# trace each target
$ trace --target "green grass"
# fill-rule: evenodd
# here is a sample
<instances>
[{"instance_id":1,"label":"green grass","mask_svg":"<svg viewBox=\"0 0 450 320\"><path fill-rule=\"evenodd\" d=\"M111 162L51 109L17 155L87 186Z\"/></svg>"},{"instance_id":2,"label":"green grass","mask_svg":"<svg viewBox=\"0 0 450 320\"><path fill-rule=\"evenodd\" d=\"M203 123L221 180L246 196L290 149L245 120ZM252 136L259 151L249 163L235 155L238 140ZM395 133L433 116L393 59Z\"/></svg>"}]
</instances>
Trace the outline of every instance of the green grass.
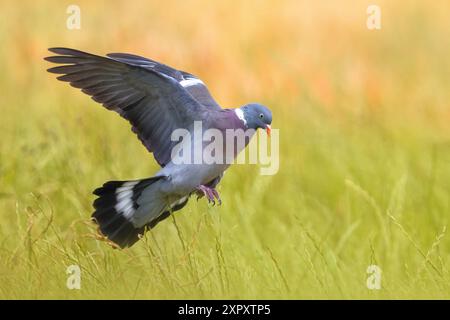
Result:
<instances>
[{"instance_id":1,"label":"green grass","mask_svg":"<svg viewBox=\"0 0 450 320\"><path fill-rule=\"evenodd\" d=\"M29 20L15 19L20 11L5 6L2 11L8 13L0 26L0 34L5 40L0 56L2 102L0 120L0 299L83 298L214 298L283 299L338 298L450 298L450 242L447 229L450 215L450 181L449 82L448 43L443 42L448 27L444 1L441 9L414 2L416 6L385 5L387 18L381 32L369 35L348 5L348 25L334 21L336 42L319 19L313 26L314 38L329 40L319 43L302 41L301 53L290 35L279 32L281 39L264 32L264 27L239 20L236 25L255 32L247 37L234 34L254 50L242 52L239 45L228 47L230 41L217 25L211 25L210 34L197 34L188 28L183 32L164 26L161 9L155 27L150 21L137 33L121 38L123 30L107 21L99 24L100 34L89 29L91 16L85 16L85 33L74 35L54 28L61 6L48 11L35 4L24 10ZM166 49L176 42L178 50L191 54L185 63L207 80L223 105L234 105L258 99L271 107L274 114L273 128L280 128L280 171L275 176L260 176L257 165L233 166L218 187L224 205L210 208L204 200L191 199L187 207L156 227L131 249L117 251L96 238L95 226L89 222L94 197L91 192L105 181L150 177L157 169L156 163L130 131L128 124L116 115L101 108L81 93L58 82L44 71L48 66L42 59L46 46L69 45L99 52L114 51L124 43L125 50L153 54L149 48L138 45L147 30L164 30L167 41L155 55L170 63L178 58ZM211 49L217 70L204 69L194 49L202 46L206 36L214 39L212 47L230 48L222 55ZM368 290L366 268L374 263L383 270L381 290ZM81 267L81 290L68 290L66 268L74 263ZM241 66L248 81L242 89L233 79ZM83 3L87 11L105 20L103 9ZM286 14L286 25L268 21L275 28L287 28L298 19ZM16 25L14 38L3 25L23 20L26 26ZM114 50L102 36L106 32L116 36ZM134 20L124 13L123 25L133 30ZM186 19L182 8L170 12ZM121 7L105 8L117 15ZM330 13L311 9L316 16ZM190 20L181 20L181 25L190 25ZM280 42L273 49L270 41Z\"/></svg>"},{"instance_id":2,"label":"green grass","mask_svg":"<svg viewBox=\"0 0 450 320\"><path fill-rule=\"evenodd\" d=\"M29 113L19 112L13 116L28 124L8 128L6 139L17 139L14 144L3 145L1 154L3 191L1 197L2 223L1 228L0 297L5 298L405 298L449 298L449 243L444 231L448 223L450 171L448 165L450 149L422 135L411 136L404 132L389 132L354 122L350 131L312 112L303 114L304 119L289 119L286 113L279 113L275 122L281 129L280 172L274 176L259 176L256 166L236 166L229 170L220 187L224 204L220 207L208 207L204 201L191 201L187 208L158 226L132 249L119 251L95 239L95 228L88 222L93 197L89 192L105 180L149 177L156 167L139 142L135 141L126 124L88 102L79 115L76 104L84 98L73 93L73 100L52 110L34 113L34 121L25 122ZM383 269L382 290L372 292L366 288L366 268L373 263ZM76 263L82 268L82 289L78 291L66 289L66 267ZM301 139L293 140L294 128L300 128ZM292 127L281 127L288 122Z\"/></svg>"}]
</instances>

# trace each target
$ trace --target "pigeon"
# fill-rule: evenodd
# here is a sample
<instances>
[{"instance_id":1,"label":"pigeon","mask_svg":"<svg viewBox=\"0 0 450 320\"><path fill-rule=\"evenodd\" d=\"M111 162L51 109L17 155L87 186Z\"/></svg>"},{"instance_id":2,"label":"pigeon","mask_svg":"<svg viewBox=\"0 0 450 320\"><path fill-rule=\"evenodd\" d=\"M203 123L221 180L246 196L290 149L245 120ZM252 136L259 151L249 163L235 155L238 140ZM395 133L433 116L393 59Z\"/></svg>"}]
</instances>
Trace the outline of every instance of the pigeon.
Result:
<instances>
[{"instance_id":1,"label":"pigeon","mask_svg":"<svg viewBox=\"0 0 450 320\"><path fill-rule=\"evenodd\" d=\"M91 219L97 224L100 234L117 247L124 248L130 247L140 239L144 233L186 205L190 196L204 197L214 205L216 201L221 205L221 200L216 188L230 163L195 163L174 161L173 152L181 140L172 139L173 132L179 128L190 134L194 132L195 122L201 122L203 130L214 129L224 132L230 129L237 130L253 130L253 133L246 137L243 149L247 145L256 129L264 129L270 137L272 112L266 107L257 103L251 103L238 108L224 109L214 100L204 82L194 75L137 55L122 53L110 53L103 57L73 49L59 47L48 50L55 55L44 58L48 62L60 64L46 71L60 75L56 78L77 88L108 109L116 112L131 123L132 130L162 168L151 178L126 181L108 181L92 192L97 197L93 203L94 211ZM243 148L233 148L232 157L236 156ZM195 142L194 137L185 140ZM206 147L202 141L201 148Z\"/></svg>"}]
</instances>

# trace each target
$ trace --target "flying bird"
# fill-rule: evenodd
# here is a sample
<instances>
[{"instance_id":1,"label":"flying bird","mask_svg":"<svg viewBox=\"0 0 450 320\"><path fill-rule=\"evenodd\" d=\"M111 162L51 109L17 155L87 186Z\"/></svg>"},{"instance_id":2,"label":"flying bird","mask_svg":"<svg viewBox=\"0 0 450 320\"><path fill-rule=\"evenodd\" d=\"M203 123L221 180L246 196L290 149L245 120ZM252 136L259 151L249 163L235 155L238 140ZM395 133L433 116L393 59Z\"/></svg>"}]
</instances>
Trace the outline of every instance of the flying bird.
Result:
<instances>
[{"instance_id":1,"label":"flying bird","mask_svg":"<svg viewBox=\"0 0 450 320\"><path fill-rule=\"evenodd\" d=\"M184 129L189 133L194 133L194 121L200 121L204 130L215 129L224 132L229 129L256 130L260 128L266 130L270 136L272 117L271 111L261 104L253 103L234 109L222 109L213 98L206 86L198 77L163 64L137 55L122 53L110 53L105 57L67 48L50 48L49 51L57 55L44 58L50 63L62 64L47 70L58 75L57 79L66 82L90 96L95 101L102 104L106 109L115 111L130 123L133 131L142 143L153 156L161 168L152 178L127 181L108 181L92 192L97 196L93 204L95 210L91 217L97 223L101 234L121 248L130 247L140 239L144 232L186 205L190 196L195 194L199 197L205 196L208 201L222 203L216 187L230 163L179 163L174 161L172 152L179 142L170 138L175 129ZM234 157L241 150L233 150ZM247 144L251 136L245 142Z\"/></svg>"}]
</instances>

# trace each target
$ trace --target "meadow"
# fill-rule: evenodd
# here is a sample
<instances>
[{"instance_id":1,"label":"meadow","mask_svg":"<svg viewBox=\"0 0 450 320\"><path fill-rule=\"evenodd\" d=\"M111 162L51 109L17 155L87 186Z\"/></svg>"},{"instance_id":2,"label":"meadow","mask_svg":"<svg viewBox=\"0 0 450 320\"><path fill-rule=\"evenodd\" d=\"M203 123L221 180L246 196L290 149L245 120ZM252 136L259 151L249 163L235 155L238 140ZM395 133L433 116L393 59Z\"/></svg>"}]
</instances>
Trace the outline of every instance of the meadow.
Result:
<instances>
[{"instance_id":1,"label":"meadow","mask_svg":"<svg viewBox=\"0 0 450 320\"><path fill-rule=\"evenodd\" d=\"M0 1L0 107L0 299L132 299L221 298L254 299L361 299L450 298L450 242L448 227L450 212L450 30L448 1L376 1L382 11L381 30L368 30L366 25L368 1L134 1ZM65 46L95 53L130 52L158 60L201 77L221 106L236 107L255 100L272 108L274 121L272 127L280 130L280 171L274 176L260 176L258 165L237 165L228 170L218 189L224 204L213 207L192 198L187 207L156 227L132 248L118 251L98 239L95 226L89 221L94 197L90 192L108 180L123 180L150 177L159 167L131 132L128 123L45 71L51 66L43 60L49 47ZM81 10L81 30L71 30L66 27L68 5L77 4ZM81 270L81 289L67 289L68 266L77 264ZM373 291L367 287L369 265L381 268L381 288Z\"/></svg>"}]
</instances>

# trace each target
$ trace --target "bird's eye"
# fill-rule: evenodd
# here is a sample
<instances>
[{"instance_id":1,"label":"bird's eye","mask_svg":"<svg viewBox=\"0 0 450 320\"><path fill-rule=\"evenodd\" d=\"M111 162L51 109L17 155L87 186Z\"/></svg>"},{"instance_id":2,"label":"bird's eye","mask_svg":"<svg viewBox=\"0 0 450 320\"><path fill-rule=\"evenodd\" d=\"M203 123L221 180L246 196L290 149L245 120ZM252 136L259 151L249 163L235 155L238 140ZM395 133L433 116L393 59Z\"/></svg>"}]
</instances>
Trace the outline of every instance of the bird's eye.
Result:
<instances>
[{"instance_id":1,"label":"bird's eye","mask_svg":"<svg viewBox=\"0 0 450 320\"><path fill-rule=\"evenodd\" d=\"M261 112L261 114L259 114L259 116L262 120L264 117L264 116Z\"/></svg>"}]
</instances>

